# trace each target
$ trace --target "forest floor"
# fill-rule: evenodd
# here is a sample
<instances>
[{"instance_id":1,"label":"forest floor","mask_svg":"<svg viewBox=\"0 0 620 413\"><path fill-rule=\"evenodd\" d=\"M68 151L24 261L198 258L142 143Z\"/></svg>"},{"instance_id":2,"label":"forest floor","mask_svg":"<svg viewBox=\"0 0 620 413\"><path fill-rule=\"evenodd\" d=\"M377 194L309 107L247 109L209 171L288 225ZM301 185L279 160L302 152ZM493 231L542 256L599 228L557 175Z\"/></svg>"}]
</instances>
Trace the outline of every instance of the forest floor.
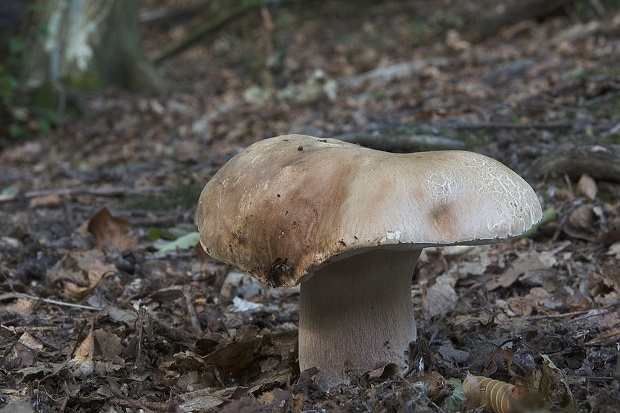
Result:
<instances>
[{"instance_id":1,"label":"forest floor","mask_svg":"<svg viewBox=\"0 0 620 413\"><path fill-rule=\"evenodd\" d=\"M44 139L11 142L0 151L0 412L187 412L210 411L239 412L345 412L481 411L480 406L460 407L466 373L515 384L515 397L525 397L516 411L568 411L617 412L620 400L620 15L617 11L582 16L575 5L601 2L577 2L542 19L517 21L473 44L466 39L498 9L490 2L440 2L398 1L368 2L318 1L284 4L247 13L160 66L172 89L160 95L144 96L113 89L83 97L84 117L66 120ZM230 267L204 256L195 246L194 209L204 183L235 153L261 139L289 132L339 138L400 152L462 148L495 157L526 178L539 195L547 220L530 235L511 242L465 249L427 249L420 259L412 289L425 369L408 375L368 374L325 392L313 385L311 373L299 373L296 352L299 292L297 288L268 289ZM144 43L150 57L186 35L198 18L144 26ZM142 2L145 10L162 4L153 0Z\"/></svg>"}]
</instances>

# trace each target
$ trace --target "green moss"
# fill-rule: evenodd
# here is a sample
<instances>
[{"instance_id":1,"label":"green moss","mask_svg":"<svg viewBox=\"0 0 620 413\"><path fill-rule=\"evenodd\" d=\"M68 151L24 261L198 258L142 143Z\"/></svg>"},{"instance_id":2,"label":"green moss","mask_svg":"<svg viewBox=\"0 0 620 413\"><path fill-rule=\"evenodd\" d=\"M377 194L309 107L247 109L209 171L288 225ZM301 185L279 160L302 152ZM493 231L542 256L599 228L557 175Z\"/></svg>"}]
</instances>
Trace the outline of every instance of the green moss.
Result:
<instances>
[{"instance_id":1,"label":"green moss","mask_svg":"<svg viewBox=\"0 0 620 413\"><path fill-rule=\"evenodd\" d=\"M590 112L600 119L605 119L613 117L617 117L618 113L620 113L620 93L616 92L609 92L609 93L599 96L593 99L585 106L589 112Z\"/></svg>"},{"instance_id":2,"label":"green moss","mask_svg":"<svg viewBox=\"0 0 620 413\"><path fill-rule=\"evenodd\" d=\"M571 72L568 77L568 80L579 81L586 80L593 77L605 76L612 77L610 78L616 77L620 75L620 70L616 69L602 69L588 70L578 69Z\"/></svg>"},{"instance_id":3,"label":"green moss","mask_svg":"<svg viewBox=\"0 0 620 413\"><path fill-rule=\"evenodd\" d=\"M183 209L187 209L191 208L197 204L202 188L193 186L189 186L185 187L179 187L168 192L144 197L126 206L131 209L155 210L158 211L173 210L178 208Z\"/></svg>"},{"instance_id":4,"label":"green moss","mask_svg":"<svg viewBox=\"0 0 620 413\"><path fill-rule=\"evenodd\" d=\"M99 91L103 89L103 83L101 77L92 70L85 71L65 79L65 84L70 88L80 91Z\"/></svg>"},{"instance_id":5,"label":"green moss","mask_svg":"<svg viewBox=\"0 0 620 413\"><path fill-rule=\"evenodd\" d=\"M620 145L620 133L616 133L618 134L613 134L600 139L600 143L603 144L615 144Z\"/></svg>"},{"instance_id":6,"label":"green moss","mask_svg":"<svg viewBox=\"0 0 620 413\"><path fill-rule=\"evenodd\" d=\"M59 96L58 92L54 86L49 82L44 82L39 87L33 88L30 92L30 101L31 105L39 108L46 109L54 110L58 108L59 100Z\"/></svg>"},{"instance_id":7,"label":"green moss","mask_svg":"<svg viewBox=\"0 0 620 413\"><path fill-rule=\"evenodd\" d=\"M388 92L384 91L379 91L375 92L371 92L371 95L372 99L378 102L385 101L390 101L392 97Z\"/></svg>"},{"instance_id":8,"label":"green moss","mask_svg":"<svg viewBox=\"0 0 620 413\"><path fill-rule=\"evenodd\" d=\"M598 200L611 204L613 204L617 202L617 195L613 192L610 190L611 186L611 184L607 185L599 185L599 189L597 195Z\"/></svg>"},{"instance_id":9,"label":"green moss","mask_svg":"<svg viewBox=\"0 0 620 413\"><path fill-rule=\"evenodd\" d=\"M478 130L463 130L457 133L457 138L465 143L465 150L474 150L477 148L486 146L493 142L497 139L495 135L490 131L483 129Z\"/></svg>"}]
</instances>

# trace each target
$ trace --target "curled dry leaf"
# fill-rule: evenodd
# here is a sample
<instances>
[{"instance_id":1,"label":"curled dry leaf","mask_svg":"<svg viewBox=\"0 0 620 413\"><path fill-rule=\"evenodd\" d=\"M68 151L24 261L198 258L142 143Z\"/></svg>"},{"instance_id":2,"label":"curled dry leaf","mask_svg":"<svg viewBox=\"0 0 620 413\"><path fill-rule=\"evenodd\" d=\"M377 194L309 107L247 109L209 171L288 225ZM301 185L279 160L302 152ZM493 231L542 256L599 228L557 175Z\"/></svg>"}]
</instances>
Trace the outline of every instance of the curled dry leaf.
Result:
<instances>
[{"instance_id":1,"label":"curled dry leaf","mask_svg":"<svg viewBox=\"0 0 620 413\"><path fill-rule=\"evenodd\" d=\"M127 220L114 216L104 207L92 216L89 221L87 227L88 231L95 238L98 248L102 248L104 244L110 244L116 248L119 252L130 250L136 247L137 243L137 238L131 235L129 231L131 225Z\"/></svg>"},{"instance_id":2,"label":"curled dry leaf","mask_svg":"<svg viewBox=\"0 0 620 413\"><path fill-rule=\"evenodd\" d=\"M477 377L468 373L463 383L463 391L466 399L466 403L467 407L471 408L475 408L479 407L483 405L482 396L482 391Z\"/></svg>"},{"instance_id":3,"label":"curled dry leaf","mask_svg":"<svg viewBox=\"0 0 620 413\"><path fill-rule=\"evenodd\" d=\"M400 371L400 367L393 363L388 363L367 373L363 376L370 381L382 381L396 376Z\"/></svg>"},{"instance_id":4,"label":"curled dry leaf","mask_svg":"<svg viewBox=\"0 0 620 413\"><path fill-rule=\"evenodd\" d=\"M515 407L517 398L515 396L515 385L501 381L482 376L474 376L469 373L463 383L463 389L467 401L466 403L468 408L476 408L485 405L487 410L496 413L509 413L516 412Z\"/></svg>"}]
</instances>

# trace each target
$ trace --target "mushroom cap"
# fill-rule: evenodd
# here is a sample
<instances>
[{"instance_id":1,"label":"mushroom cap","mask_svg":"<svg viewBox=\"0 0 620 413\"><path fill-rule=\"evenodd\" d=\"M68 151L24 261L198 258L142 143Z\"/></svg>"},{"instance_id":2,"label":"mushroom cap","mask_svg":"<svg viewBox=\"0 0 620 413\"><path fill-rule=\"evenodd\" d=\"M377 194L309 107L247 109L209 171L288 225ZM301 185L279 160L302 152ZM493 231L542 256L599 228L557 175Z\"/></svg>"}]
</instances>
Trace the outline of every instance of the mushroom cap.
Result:
<instances>
[{"instance_id":1,"label":"mushroom cap","mask_svg":"<svg viewBox=\"0 0 620 413\"><path fill-rule=\"evenodd\" d=\"M541 219L541 206L534 191L524 179L498 161L477 153L462 151L441 151L401 154L387 153L332 139L322 139L301 135L284 135L260 141L250 146L227 162L203 188L195 215L202 246L213 257L236 267L273 286L296 285L330 262L375 248L392 248L419 249L429 246L460 244L480 244L496 242L521 234Z\"/></svg>"}]
</instances>

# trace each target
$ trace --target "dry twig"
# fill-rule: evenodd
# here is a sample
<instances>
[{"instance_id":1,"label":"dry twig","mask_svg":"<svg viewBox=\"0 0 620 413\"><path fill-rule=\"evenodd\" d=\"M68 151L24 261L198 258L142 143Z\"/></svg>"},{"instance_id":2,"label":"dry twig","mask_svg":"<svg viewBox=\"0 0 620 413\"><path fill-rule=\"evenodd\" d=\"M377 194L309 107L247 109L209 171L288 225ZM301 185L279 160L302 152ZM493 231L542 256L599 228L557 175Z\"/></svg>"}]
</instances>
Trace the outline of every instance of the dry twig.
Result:
<instances>
[{"instance_id":1,"label":"dry twig","mask_svg":"<svg viewBox=\"0 0 620 413\"><path fill-rule=\"evenodd\" d=\"M51 299L44 298L16 292L13 292L0 295L0 301L17 298L22 298L40 301L50 304L61 306L76 308L84 310L95 311L99 311L101 309L90 306L65 302Z\"/></svg>"}]
</instances>

